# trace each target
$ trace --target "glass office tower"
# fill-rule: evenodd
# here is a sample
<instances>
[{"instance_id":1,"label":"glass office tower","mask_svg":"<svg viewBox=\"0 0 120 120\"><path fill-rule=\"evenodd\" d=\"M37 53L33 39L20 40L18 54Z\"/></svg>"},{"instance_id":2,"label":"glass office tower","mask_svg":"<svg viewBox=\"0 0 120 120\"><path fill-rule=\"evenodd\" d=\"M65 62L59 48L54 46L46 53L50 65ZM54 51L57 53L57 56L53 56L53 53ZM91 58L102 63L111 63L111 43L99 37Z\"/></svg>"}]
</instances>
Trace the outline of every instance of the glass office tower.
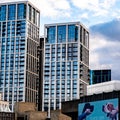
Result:
<instances>
[{"instance_id":1,"label":"glass office tower","mask_svg":"<svg viewBox=\"0 0 120 120\"><path fill-rule=\"evenodd\" d=\"M111 70L109 69L102 69L100 70L90 70L90 85L104 82L111 81Z\"/></svg>"},{"instance_id":2,"label":"glass office tower","mask_svg":"<svg viewBox=\"0 0 120 120\"><path fill-rule=\"evenodd\" d=\"M13 0L10 2L0 4L0 56L0 92L2 92L3 100L11 102L10 103L10 107L13 112L14 103L17 101L36 102L37 91L36 84L36 79L38 76L37 70L36 68L38 59L37 54L37 47L39 44L39 29L40 13L38 9L28 1L17 2L13 2Z\"/></svg>"},{"instance_id":3,"label":"glass office tower","mask_svg":"<svg viewBox=\"0 0 120 120\"><path fill-rule=\"evenodd\" d=\"M45 33L44 50L43 79L43 97L42 110L45 111L52 109L52 110L61 109L61 102L63 101L67 101L75 99L79 99L81 95L82 96L86 94L86 85L89 84L89 56L89 33L87 29L79 22L72 22L68 23L50 24L45 25L44 29Z\"/></svg>"}]
</instances>

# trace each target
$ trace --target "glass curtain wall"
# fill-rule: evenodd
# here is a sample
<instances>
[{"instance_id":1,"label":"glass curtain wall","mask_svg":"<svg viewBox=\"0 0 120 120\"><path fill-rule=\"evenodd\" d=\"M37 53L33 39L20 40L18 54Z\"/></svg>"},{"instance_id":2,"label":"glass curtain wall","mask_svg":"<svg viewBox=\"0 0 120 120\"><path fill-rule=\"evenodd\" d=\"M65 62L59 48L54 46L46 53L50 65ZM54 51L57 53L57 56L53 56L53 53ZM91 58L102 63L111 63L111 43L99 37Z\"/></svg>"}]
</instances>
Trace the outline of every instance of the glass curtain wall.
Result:
<instances>
[{"instance_id":1,"label":"glass curtain wall","mask_svg":"<svg viewBox=\"0 0 120 120\"><path fill-rule=\"evenodd\" d=\"M26 82L26 63L27 59L26 55L27 51L26 50L26 46L28 45L26 37L27 39L28 35L32 40L34 42L30 45L31 42L29 42L29 47L30 49L32 44L32 48L35 47L36 49L36 53L35 51L32 55L36 60L36 61L33 61L36 66L35 67L37 66L37 61L38 60L37 55L37 46L39 45L39 11L32 8L33 10L33 17L30 18L36 17L31 22L30 26L33 26L37 27L32 29L30 28L32 31L27 30L28 22L30 20L27 20L27 2L24 3L20 2L21 3L17 2L16 3L8 4L10 3L1 4L0 7L0 48L1 52L0 63L0 91L3 95L3 100L11 102L10 103L10 108L13 112L14 104L17 101L25 101L25 97L28 95L25 92L26 85L25 80ZM37 95L32 92L29 97L29 99L31 102L35 102L36 101L36 97ZM34 67L34 71L32 70L31 70L33 73L31 79L34 79L32 78L35 74L34 82L35 81L37 74L37 69L36 72ZM34 84L35 87L31 90L34 91L37 93L36 87L36 83L34 83L35 85ZM37 19L38 17L38 20L35 19ZM33 34L28 34L31 33ZM34 97L35 95L35 99Z\"/></svg>"},{"instance_id":2,"label":"glass curtain wall","mask_svg":"<svg viewBox=\"0 0 120 120\"><path fill-rule=\"evenodd\" d=\"M80 66L81 62L80 57L81 51L80 46L82 45L80 41L80 38L78 33L80 33L80 25L72 24L68 24L70 23L66 24L62 24L60 25L58 24L46 25L45 27L46 35L44 47L45 49L44 68L44 76L43 81L44 79L43 92L44 90L43 97L43 110L48 110L50 106L50 108L55 110L56 109L61 109L61 102L64 101L75 99L78 99L80 95L79 89L81 76L80 75ZM86 69L85 71L85 75L82 75L88 77L87 70L89 69ZM86 66L88 67L88 63Z\"/></svg>"}]
</instances>

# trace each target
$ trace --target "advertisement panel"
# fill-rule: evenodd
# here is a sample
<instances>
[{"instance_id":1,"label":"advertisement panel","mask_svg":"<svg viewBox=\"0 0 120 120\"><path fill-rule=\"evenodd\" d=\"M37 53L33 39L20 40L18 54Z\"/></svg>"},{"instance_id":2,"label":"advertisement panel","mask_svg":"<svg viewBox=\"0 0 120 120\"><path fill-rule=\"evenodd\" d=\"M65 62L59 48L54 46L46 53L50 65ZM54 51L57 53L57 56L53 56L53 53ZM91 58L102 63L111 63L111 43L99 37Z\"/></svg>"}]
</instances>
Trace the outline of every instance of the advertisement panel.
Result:
<instances>
[{"instance_id":1,"label":"advertisement panel","mask_svg":"<svg viewBox=\"0 0 120 120\"><path fill-rule=\"evenodd\" d=\"M112 99L97 101L84 103L80 103L78 106L78 120L119 120L118 115L119 108L118 104L119 106L118 102L118 98L114 98L116 99Z\"/></svg>"}]
</instances>

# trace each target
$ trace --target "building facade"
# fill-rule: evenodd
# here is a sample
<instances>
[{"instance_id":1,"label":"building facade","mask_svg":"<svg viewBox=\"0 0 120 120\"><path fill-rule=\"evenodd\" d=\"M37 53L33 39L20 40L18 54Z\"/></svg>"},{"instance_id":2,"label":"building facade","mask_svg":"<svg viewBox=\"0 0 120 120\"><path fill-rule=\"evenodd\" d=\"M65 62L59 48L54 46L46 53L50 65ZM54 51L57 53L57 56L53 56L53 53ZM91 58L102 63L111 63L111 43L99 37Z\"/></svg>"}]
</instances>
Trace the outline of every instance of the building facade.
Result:
<instances>
[{"instance_id":1,"label":"building facade","mask_svg":"<svg viewBox=\"0 0 120 120\"><path fill-rule=\"evenodd\" d=\"M109 92L116 91L120 91L120 86L119 88L120 84L120 81L118 80L113 80L109 81L96 84L90 85L87 86L87 95L100 94L98 93Z\"/></svg>"},{"instance_id":2,"label":"building facade","mask_svg":"<svg viewBox=\"0 0 120 120\"><path fill-rule=\"evenodd\" d=\"M109 69L103 69L101 70L90 70L90 85L104 82L111 81L111 70Z\"/></svg>"},{"instance_id":3,"label":"building facade","mask_svg":"<svg viewBox=\"0 0 120 120\"><path fill-rule=\"evenodd\" d=\"M5 101L2 100L2 94L0 94L0 112L11 112L9 106L9 102Z\"/></svg>"},{"instance_id":4,"label":"building facade","mask_svg":"<svg viewBox=\"0 0 120 120\"><path fill-rule=\"evenodd\" d=\"M91 113L91 114L87 116L87 119L94 120L92 119L101 120L107 120L108 118L111 119L115 119L113 118L109 118L109 115L108 117L107 112L105 115L102 109L103 108L102 106L107 104L108 103L113 103L114 108L119 108L120 106L120 102L119 104L120 98L120 90L116 90L116 88L113 84L112 86L114 86L113 91L110 91L102 92L104 90L100 89L102 90L101 92L101 93L94 94L90 95L87 95L80 98L82 99L74 100L70 101L62 102L62 108L61 112L64 114L68 115L68 116L72 117L72 120L78 120L79 111L80 109L83 110L83 109L79 107L81 106L82 106L83 103L90 103L90 107L92 104L94 107L94 113ZM88 117L92 116L92 118L90 118ZM117 119L119 120L119 118L114 118ZM115 100L113 99L117 99L117 101ZM116 106L114 105L117 104ZM100 114L103 113L102 115ZM78 105L80 104L80 106ZM118 113L119 115L119 112Z\"/></svg>"},{"instance_id":5,"label":"building facade","mask_svg":"<svg viewBox=\"0 0 120 120\"><path fill-rule=\"evenodd\" d=\"M80 96L82 96L86 94L86 87L89 82L89 75L88 77L89 70L88 72L89 66L89 33L87 29L79 22L71 22L69 23L48 24L44 26L44 36L45 34L44 43L44 53L43 74L43 97L42 110L45 111L52 109L52 110L61 109L61 102L63 101L67 101L80 98Z\"/></svg>"},{"instance_id":6,"label":"building facade","mask_svg":"<svg viewBox=\"0 0 120 120\"><path fill-rule=\"evenodd\" d=\"M38 111L42 111L42 102L43 88L43 67L44 53L44 38L42 37L41 36L39 45L37 49L37 54L39 58L38 65L37 63L37 68L39 75L38 79L37 80L38 95L37 97L38 107Z\"/></svg>"},{"instance_id":7,"label":"building facade","mask_svg":"<svg viewBox=\"0 0 120 120\"><path fill-rule=\"evenodd\" d=\"M40 12L34 5L27 1L14 2L10 0L9 2L4 3L0 4L0 55L1 53L0 60L0 91L2 95L4 101L9 101L10 105L10 108L13 112L14 104L15 102L20 101L35 102L36 104L37 89L36 84L36 80L38 76L37 69L37 63L38 59L37 54L37 47L39 44L39 36Z\"/></svg>"}]
</instances>

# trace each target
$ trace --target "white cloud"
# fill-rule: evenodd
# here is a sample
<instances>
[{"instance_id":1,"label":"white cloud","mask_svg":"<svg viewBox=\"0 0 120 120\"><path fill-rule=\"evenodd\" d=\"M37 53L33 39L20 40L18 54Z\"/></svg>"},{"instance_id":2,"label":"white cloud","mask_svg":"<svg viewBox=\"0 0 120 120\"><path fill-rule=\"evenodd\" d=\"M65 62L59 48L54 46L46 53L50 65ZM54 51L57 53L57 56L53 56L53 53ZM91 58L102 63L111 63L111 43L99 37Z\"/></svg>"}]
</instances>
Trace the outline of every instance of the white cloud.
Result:
<instances>
[{"instance_id":1,"label":"white cloud","mask_svg":"<svg viewBox=\"0 0 120 120\"><path fill-rule=\"evenodd\" d=\"M94 7L98 6L98 0L80 0L82 1L78 0L71 0L73 4L81 9L90 9Z\"/></svg>"},{"instance_id":2,"label":"white cloud","mask_svg":"<svg viewBox=\"0 0 120 120\"><path fill-rule=\"evenodd\" d=\"M116 2L116 0L107 0L101 1L102 0L99 1L100 3L101 8L108 9L110 9Z\"/></svg>"},{"instance_id":3,"label":"white cloud","mask_svg":"<svg viewBox=\"0 0 120 120\"><path fill-rule=\"evenodd\" d=\"M119 64L120 56L120 42L118 41L114 41L114 40L112 41L107 39L102 36L101 36L94 34L94 38L93 36L90 36L90 68L93 69L111 69L112 73L112 79L119 79L120 81L120 76L118 71L120 71L120 62Z\"/></svg>"},{"instance_id":4,"label":"white cloud","mask_svg":"<svg viewBox=\"0 0 120 120\"><path fill-rule=\"evenodd\" d=\"M54 0L36 0L37 5L39 5L39 8L41 12L41 15L45 17L54 17L52 18L62 16L64 17L65 16L69 17L70 15L70 5L68 1L66 0L56 0L58 1ZM33 0L30 1L32 2Z\"/></svg>"},{"instance_id":5,"label":"white cloud","mask_svg":"<svg viewBox=\"0 0 120 120\"><path fill-rule=\"evenodd\" d=\"M116 2L116 0L82 0L84 1L80 0L82 1L78 0L71 0L74 6L75 6L81 9L82 10L87 10L91 12L92 12L91 15L96 16L100 16L100 15L104 16L108 14L110 9L111 9Z\"/></svg>"},{"instance_id":6,"label":"white cloud","mask_svg":"<svg viewBox=\"0 0 120 120\"><path fill-rule=\"evenodd\" d=\"M65 10L70 9L70 6L68 1L66 0L56 0L58 1L54 0L48 0L49 4L50 2L54 7L55 8L57 9L61 9Z\"/></svg>"},{"instance_id":7,"label":"white cloud","mask_svg":"<svg viewBox=\"0 0 120 120\"><path fill-rule=\"evenodd\" d=\"M112 56L118 58L120 58L120 52L115 52L117 53L113 53Z\"/></svg>"},{"instance_id":8,"label":"white cloud","mask_svg":"<svg viewBox=\"0 0 120 120\"><path fill-rule=\"evenodd\" d=\"M54 17L52 18L61 16L65 17L63 16L70 17L70 3L66 0L3 0L5 1L0 1L0 3L12 2L25 1L29 1L39 9L40 9L41 13L42 16L47 17Z\"/></svg>"},{"instance_id":9,"label":"white cloud","mask_svg":"<svg viewBox=\"0 0 120 120\"><path fill-rule=\"evenodd\" d=\"M65 17L70 17L70 5L68 1L66 0L56 0L58 1L54 0L38 0L39 2L39 7L41 11L41 15L44 17L49 17L54 18L58 17L56 18L67 16Z\"/></svg>"},{"instance_id":10,"label":"white cloud","mask_svg":"<svg viewBox=\"0 0 120 120\"><path fill-rule=\"evenodd\" d=\"M96 35L92 36L90 34L90 65L91 69L96 69L101 68L100 60L100 56L98 52L96 52L97 49L101 49L105 47L107 43L106 39L105 41L104 38L101 36Z\"/></svg>"},{"instance_id":11,"label":"white cloud","mask_svg":"<svg viewBox=\"0 0 120 120\"><path fill-rule=\"evenodd\" d=\"M113 11L112 13L113 9L112 7L117 3L115 2L119 0L4 0L0 0L0 3L7 2L12 2L25 1L29 1L36 5L40 10L41 12L41 17L49 19L48 18L49 16L50 20L52 17L54 20L65 19L63 18L70 20L76 21L77 18L77 21L80 20L82 21L83 19L83 23L88 24L93 24L93 21L97 22L103 20L102 17L110 17L110 16L115 17L119 15L119 11L117 8L114 13ZM95 20L99 17L101 17L101 19L99 20Z\"/></svg>"},{"instance_id":12,"label":"white cloud","mask_svg":"<svg viewBox=\"0 0 120 120\"><path fill-rule=\"evenodd\" d=\"M96 17L101 16L105 16L109 13L108 10L99 8L95 10L94 11L94 15L92 16Z\"/></svg>"},{"instance_id":13,"label":"white cloud","mask_svg":"<svg viewBox=\"0 0 120 120\"><path fill-rule=\"evenodd\" d=\"M4 3L11 2L18 2L18 0L4 0L4 1L1 0L0 3ZM28 1L26 0L19 0L20 1Z\"/></svg>"},{"instance_id":14,"label":"white cloud","mask_svg":"<svg viewBox=\"0 0 120 120\"><path fill-rule=\"evenodd\" d=\"M100 49L106 46L107 42L107 40L106 42L102 36L97 37L99 36L91 36L90 43L90 50L93 51L97 49Z\"/></svg>"},{"instance_id":15,"label":"white cloud","mask_svg":"<svg viewBox=\"0 0 120 120\"><path fill-rule=\"evenodd\" d=\"M88 13L82 13L84 14L80 15L80 18L84 19L88 19L89 18Z\"/></svg>"}]
</instances>

